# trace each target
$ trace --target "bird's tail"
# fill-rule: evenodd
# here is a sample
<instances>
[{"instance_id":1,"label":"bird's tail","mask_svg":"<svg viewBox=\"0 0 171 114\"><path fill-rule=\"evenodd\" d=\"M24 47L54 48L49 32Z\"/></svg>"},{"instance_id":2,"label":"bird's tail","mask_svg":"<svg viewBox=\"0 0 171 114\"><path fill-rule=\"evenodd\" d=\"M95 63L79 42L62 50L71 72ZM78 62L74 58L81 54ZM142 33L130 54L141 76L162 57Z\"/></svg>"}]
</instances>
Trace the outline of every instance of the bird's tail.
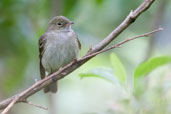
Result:
<instances>
[{"instance_id":1,"label":"bird's tail","mask_svg":"<svg viewBox=\"0 0 171 114\"><path fill-rule=\"evenodd\" d=\"M57 91L57 82L55 82L51 84L44 89L44 93L53 92L51 93L56 93Z\"/></svg>"}]
</instances>

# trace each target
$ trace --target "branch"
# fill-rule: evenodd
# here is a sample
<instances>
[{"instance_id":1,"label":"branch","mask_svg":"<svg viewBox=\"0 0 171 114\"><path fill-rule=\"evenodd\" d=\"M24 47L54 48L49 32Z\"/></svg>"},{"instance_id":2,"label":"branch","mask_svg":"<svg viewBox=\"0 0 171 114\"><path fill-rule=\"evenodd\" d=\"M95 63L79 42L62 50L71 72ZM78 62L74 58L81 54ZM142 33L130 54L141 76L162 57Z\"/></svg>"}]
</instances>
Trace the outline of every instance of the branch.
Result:
<instances>
[{"instance_id":1,"label":"branch","mask_svg":"<svg viewBox=\"0 0 171 114\"><path fill-rule=\"evenodd\" d=\"M17 100L20 98L16 96L15 100L14 98L12 102L11 100L11 103L5 108L1 114L7 114L7 113L13 106L17 101Z\"/></svg>"},{"instance_id":2,"label":"branch","mask_svg":"<svg viewBox=\"0 0 171 114\"><path fill-rule=\"evenodd\" d=\"M131 11L130 13L122 23L113 31L102 41L98 44L93 47L86 55L76 61L74 61L60 69L56 72L47 77L42 80L38 81L30 87L22 92L12 97L7 99L0 102L0 109L2 109L6 108L3 112L6 110L7 110L7 112L2 114L6 114L9 110L15 103L22 102L26 101L27 98L32 95L49 85L55 81L60 79L64 77L78 68L90 59L96 55L105 51L104 46L105 47L111 42L124 30L136 20L140 14L147 10L155 0L145 0L135 11ZM129 40L120 44L120 45L129 41L131 40ZM112 49L118 47L117 45L116 47L110 48ZM103 48L104 50L102 50ZM8 111L7 109L8 107Z\"/></svg>"},{"instance_id":3,"label":"branch","mask_svg":"<svg viewBox=\"0 0 171 114\"><path fill-rule=\"evenodd\" d=\"M166 8L168 1L169 0L162 0L158 6L156 12L155 10L155 14L153 18L154 19L152 23L150 28L154 29L155 28L160 25L158 24L161 23L164 15L164 12ZM152 56L154 48L155 48L155 42L156 36L154 35L152 35L149 40L148 42L148 46L146 50L146 54L144 60L146 60L150 58Z\"/></svg>"}]
</instances>

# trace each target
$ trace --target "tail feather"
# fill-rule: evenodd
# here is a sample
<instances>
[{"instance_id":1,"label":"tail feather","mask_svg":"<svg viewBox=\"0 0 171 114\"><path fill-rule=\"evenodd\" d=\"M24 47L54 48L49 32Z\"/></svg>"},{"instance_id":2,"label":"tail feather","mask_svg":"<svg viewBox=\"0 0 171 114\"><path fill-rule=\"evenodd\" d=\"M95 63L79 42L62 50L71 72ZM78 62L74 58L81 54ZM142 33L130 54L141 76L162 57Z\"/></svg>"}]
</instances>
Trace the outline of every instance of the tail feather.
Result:
<instances>
[{"instance_id":1,"label":"tail feather","mask_svg":"<svg viewBox=\"0 0 171 114\"><path fill-rule=\"evenodd\" d=\"M51 84L44 89L44 93L53 92L51 93L56 93L57 91L57 82L55 82Z\"/></svg>"}]
</instances>

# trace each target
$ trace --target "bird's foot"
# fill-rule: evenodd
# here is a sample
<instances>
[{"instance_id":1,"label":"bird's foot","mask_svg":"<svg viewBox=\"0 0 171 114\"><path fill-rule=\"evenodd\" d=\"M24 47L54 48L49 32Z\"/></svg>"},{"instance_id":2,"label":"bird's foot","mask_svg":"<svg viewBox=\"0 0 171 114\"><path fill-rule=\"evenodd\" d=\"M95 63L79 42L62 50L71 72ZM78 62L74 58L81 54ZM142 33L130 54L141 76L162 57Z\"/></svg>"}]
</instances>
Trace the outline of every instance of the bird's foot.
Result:
<instances>
[{"instance_id":1,"label":"bird's foot","mask_svg":"<svg viewBox=\"0 0 171 114\"><path fill-rule=\"evenodd\" d=\"M80 67L80 63L78 59L79 58L74 58L73 63L75 63L79 65Z\"/></svg>"},{"instance_id":2,"label":"bird's foot","mask_svg":"<svg viewBox=\"0 0 171 114\"><path fill-rule=\"evenodd\" d=\"M52 77L52 81L55 82L57 81L56 77Z\"/></svg>"}]
</instances>

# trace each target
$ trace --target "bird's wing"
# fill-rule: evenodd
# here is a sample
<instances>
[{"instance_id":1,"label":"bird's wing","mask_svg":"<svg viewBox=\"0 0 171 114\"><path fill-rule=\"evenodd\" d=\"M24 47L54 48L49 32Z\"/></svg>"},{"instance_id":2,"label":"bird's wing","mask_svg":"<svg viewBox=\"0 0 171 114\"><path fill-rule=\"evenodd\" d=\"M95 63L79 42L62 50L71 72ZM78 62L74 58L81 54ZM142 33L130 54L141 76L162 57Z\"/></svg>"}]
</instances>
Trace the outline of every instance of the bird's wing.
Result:
<instances>
[{"instance_id":1,"label":"bird's wing","mask_svg":"<svg viewBox=\"0 0 171 114\"><path fill-rule=\"evenodd\" d=\"M78 38L78 37L74 31L74 34L77 41L79 49L81 49L81 44Z\"/></svg>"},{"instance_id":2,"label":"bird's wing","mask_svg":"<svg viewBox=\"0 0 171 114\"><path fill-rule=\"evenodd\" d=\"M45 70L42 64L42 57L44 53L44 47L46 43L47 39L46 37L48 36L45 34L41 36L39 40L39 66L41 78L42 80L45 76Z\"/></svg>"},{"instance_id":3,"label":"bird's wing","mask_svg":"<svg viewBox=\"0 0 171 114\"><path fill-rule=\"evenodd\" d=\"M79 49L81 50L81 44L78 38L79 37L76 37L78 42Z\"/></svg>"}]
</instances>

